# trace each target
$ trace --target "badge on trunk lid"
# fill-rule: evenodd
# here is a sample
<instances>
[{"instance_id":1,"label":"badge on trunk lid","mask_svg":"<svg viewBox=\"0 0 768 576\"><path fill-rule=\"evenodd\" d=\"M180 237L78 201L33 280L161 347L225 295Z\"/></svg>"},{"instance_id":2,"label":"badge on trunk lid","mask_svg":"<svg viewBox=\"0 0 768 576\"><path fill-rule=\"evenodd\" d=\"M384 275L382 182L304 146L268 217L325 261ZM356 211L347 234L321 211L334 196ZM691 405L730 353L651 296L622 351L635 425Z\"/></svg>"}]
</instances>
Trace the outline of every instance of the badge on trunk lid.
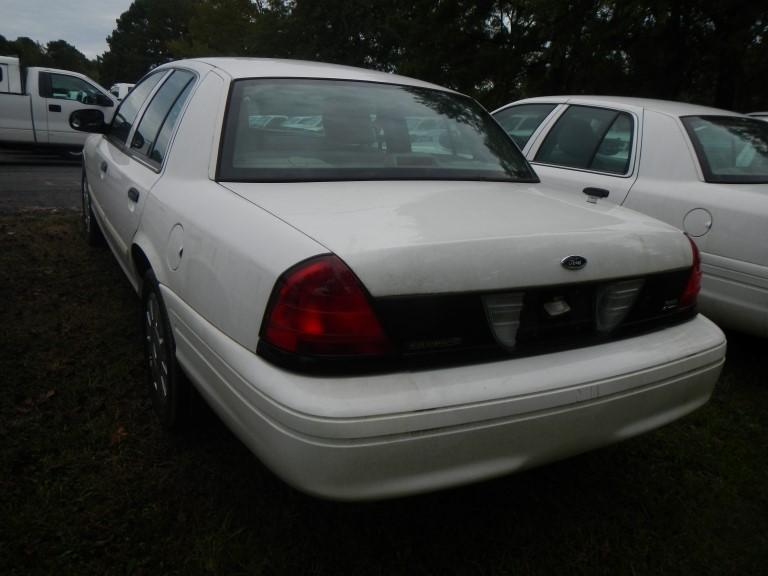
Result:
<instances>
[{"instance_id":1,"label":"badge on trunk lid","mask_svg":"<svg viewBox=\"0 0 768 576\"><path fill-rule=\"evenodd\" d=\"M569 270L579 270L585 267L587 263L587 259L585 257L576 255L571 255L566 257L561 260L561 265L565 268Z\"/></svg>"}]
</instances>

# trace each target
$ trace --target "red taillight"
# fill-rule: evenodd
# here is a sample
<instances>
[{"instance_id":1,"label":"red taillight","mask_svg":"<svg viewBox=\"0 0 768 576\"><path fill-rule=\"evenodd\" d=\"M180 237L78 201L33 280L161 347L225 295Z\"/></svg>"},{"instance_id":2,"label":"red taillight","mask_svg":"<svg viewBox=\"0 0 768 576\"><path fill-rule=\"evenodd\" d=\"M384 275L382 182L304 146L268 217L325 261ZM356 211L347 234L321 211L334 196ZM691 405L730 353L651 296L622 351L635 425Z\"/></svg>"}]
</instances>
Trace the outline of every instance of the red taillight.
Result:
<instances>
[{"instance_id":1,"label":"red taillight","mask_svg":"<svg viewBox=\"0 0 768 576\"><path fill-rule=\"evenodd\" d=\"M281 276L274 289L262 328L262 339L272 345L285 351L305 355L383 355L389 350L389 343L358 279L345 263L334 255L325 255L304 262L289 270Z\"/></svg>"},{"instance_id":2,"label":"red taillight","mask_svg":"<svg viewBox=\"0 0 768 576\"><path fill-rule=\"evenodd\" d=\"M701 287L701 269L700 256L698 248L694 241L688 236L691 246L693 257L691 272L684 290L681 295L679 301L679 307L686 307L694 305Z\"/></svg>"}]
</instances>

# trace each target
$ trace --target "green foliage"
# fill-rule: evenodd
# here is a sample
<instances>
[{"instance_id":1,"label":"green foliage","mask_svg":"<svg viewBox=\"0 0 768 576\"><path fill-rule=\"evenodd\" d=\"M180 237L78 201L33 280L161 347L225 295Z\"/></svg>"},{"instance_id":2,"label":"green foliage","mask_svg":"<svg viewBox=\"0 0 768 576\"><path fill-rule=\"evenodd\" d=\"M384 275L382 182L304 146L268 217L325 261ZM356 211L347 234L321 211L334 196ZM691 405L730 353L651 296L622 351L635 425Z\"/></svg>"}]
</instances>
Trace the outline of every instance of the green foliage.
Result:
<instances>
[{"instance_id":1,"label":"green foliage","mask_svg":"<svg viewBox=\"0 0 768 576\"><path fill-rule=\"evenodd\" d=\"M264 41L267 33L266 18L262 19L258 6L249 0L220 0L213 2L202 2L197 5L191 15L188 26L190 33L169 43L169 48L177 57L220 56L262 56L268 53L268 43Z\"/></svg>"},{"instance_id":2,"label":"green foliage","mask_svg":"<svg viewBox=\"0 0 768 576\"><path fill-rule=\"evenodd\" d=\"M169 46L187 34L189 21L194 7L200 3L195 0L134 0L129 9L118 18L116 28L107 39L109 50L98 58L101 77L106 85L116 82L135 82L152 68L178 57Z\"/></svg>"},{"instance_id":3,"label":"green foliage","mask_svg":"<svg viewBox=\"0 0 768 576\"><path fill-rule=\"evenodd\" d=\"M27 37L18 37L15 41L7 42L5 47L4 45L2 54L8 56L14 56L18 57L24 66L47 66L43 45Z\"/></svg>"},{"instance_id":4,"label":"green foliage","mask_svg":"<svg viewBox=\"0 0 768 576\"><path fill-rule=\"evenodd\" d=\"M188 35L171 46L181 55L242 55L291 57L370 67L419 77L470 93L491 107L525 96L558 93L597 93L646 96L696 101L731 108L768 108L764 93L756 90L768 69L768 49L764 43L768 26L768 5L741 0L729 3L712 0L651 0L624 2L617 0L455 0L451 1L415 0L405 4L381 0L340 0L255 3L247 0L199 0L193 9Z\"/></svg>"},{"instance_id":5,"label":"green foliage","mask_svg":"<svg viewBox=\"0 0 768 576\"><path fill-rule=\"evenodd\" d=\"M96 63L90 60L72 45L63 40L55 40L47 43L45 49L45 57L49 67L58 68L80 72L92 77L97 75Z\"/></svg>"},{"instance_id":6,"label":"green foliage","mask_svg":"<svg viewBox=\"0 0 768 576\"><path fill-rule=\"evenodd\" d=\"M98 77L96 63L90 60L72 45L63 40L50 41L44 46L28 37L20 37L12 42L0 35L0 55L19 57L22 64L27 67L37 66L62 69L79 72L94 78Z\"/></svg>"},{"instance_id":7,"label":"green foliage","mask_svg":"<svg viewBox=\"0 0 768 576\"><path fill-rule=\"evenodd\" d=\"M521 97L563 93L590 93L644 96L693 101L746 111L768 108L768 95L762 88L768 69L768 6L765 2L706 0L412 0L403 3L385 0L134 0L107 40L110 48L97 60L101 79L106 85L116 81L134 82L155 66L177 58L204 56L252 56L297 58L367 67L419 77L471 94L491 108ZM59 40L43 47L27 37L11 42L0 40L1 53L19 53L27 65L45 64L52 53L69 68L92 73L91 65L73 53L74 48Z\"/></svg>"}]
</instances>

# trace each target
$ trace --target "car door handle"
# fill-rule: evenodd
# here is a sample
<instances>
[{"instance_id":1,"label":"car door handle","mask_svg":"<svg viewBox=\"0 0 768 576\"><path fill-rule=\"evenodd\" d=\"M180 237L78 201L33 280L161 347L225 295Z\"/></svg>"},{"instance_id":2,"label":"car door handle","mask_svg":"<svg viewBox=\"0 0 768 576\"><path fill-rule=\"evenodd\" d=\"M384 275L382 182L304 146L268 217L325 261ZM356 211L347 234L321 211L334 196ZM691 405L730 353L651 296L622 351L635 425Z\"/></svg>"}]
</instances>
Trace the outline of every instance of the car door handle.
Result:
<instances>
[{"instance_id":1,"label":"car door handle","mask_svg":"<svg viewBox=\"0 0 768 576\"><path fill-rule=\"evenodd\" d=\"M56 104L49 104L48 109L49 111L54 112L61 112L61 106Z\"/></svg>"},{"instance_id":2,"label":"car door handle","mask_svg":"<svg viewBox=\"0 0 768 576\"><path fill-rule=\"evenodd\" d=\"M128 195L129 199L135 203L138 202L140 195L139 191L135 188L131 187L128 191Z\"/></svg>"},{"instance_id":3,"label":"car door handle","mask_svg":"<svg viewBox=\"0 0 768 576\"><path fill-rule=\"evenodd\" d=\"M102 173L106 173L108 169L108 164L104 161L102 161L100 165L100 169Z\"/></svg>"}]
</instances>

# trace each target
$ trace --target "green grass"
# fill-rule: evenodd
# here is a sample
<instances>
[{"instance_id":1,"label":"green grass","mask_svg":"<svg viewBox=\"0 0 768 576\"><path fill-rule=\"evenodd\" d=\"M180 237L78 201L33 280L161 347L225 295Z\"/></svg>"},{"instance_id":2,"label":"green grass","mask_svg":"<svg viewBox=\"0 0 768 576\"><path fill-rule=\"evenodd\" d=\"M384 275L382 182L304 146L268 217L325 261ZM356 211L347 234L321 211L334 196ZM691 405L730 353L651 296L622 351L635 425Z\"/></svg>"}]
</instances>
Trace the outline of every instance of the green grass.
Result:
<instances>
[{"instance_id":1,"label":"green grass","mask_svg":"<svg viewBox=\"0 0 768 576\"><path fill-rule=\"evenodd\" d=\"M768 574L768 341L729 333L729 358L712 400L695 414L656 432L564 462L482 484L412 498L368 504L338 504L311 499L287 487L262 466L203 405L195 404L194 424L185 434L167 435L156 424L144 387L137 299L107 249L88 249L79 237L76 214L33 212L0 216L0 383L0 574L50 574L476 574Z\"/></svg>"}]
</instances>

